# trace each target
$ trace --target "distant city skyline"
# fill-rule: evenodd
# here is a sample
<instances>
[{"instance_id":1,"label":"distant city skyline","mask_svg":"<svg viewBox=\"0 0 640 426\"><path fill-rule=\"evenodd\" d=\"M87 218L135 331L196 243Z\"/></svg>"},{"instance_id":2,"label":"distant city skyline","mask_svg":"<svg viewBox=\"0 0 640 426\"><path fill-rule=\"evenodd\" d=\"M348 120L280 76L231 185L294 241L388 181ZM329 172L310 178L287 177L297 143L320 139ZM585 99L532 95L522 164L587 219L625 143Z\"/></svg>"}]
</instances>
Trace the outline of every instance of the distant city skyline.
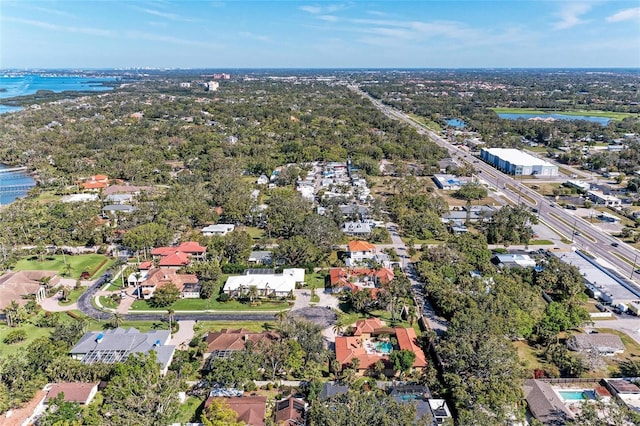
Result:
<instances>
[{"instance_id":1,"label":"distant city skyline","mask_svg":"<svg viewBox=\"0 0 640 426\"><path fill-rule=\"evenodd\" d=\"M640 67L640 2L595 0L579 2L530 0L476 1L228 1L86 1L60 0L54 1L0 0L0 68L368 68L591 68Z\"/></svg>"}]
</instances>

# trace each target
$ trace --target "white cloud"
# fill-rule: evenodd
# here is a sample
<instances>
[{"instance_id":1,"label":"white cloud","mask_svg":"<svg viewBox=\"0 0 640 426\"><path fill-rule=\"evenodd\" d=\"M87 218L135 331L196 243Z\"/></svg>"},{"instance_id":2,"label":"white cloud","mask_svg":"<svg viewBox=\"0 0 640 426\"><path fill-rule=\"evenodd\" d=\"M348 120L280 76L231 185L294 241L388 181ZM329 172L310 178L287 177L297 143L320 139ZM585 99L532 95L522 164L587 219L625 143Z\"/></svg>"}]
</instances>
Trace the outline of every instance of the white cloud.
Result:
<instances>
[{"instance_id":1,"label":"white cloud","mask_svg":"<svg viewBox=\"0 0 640 426\"><path fill-rule=\"evenodd\" d=\"M193 40L184 39L176 37L138 31L127 31L125 34L127 38L136 39L142 39L152 41L157 41L159 42L193 46L209 48L218 48L222 46L212 43Z\"/></svg>"},{"instance_id":2,"label":"white cloud","mask_svg":"<svg viewBox=\"0 0 640 426\"><path fill-rule=\"evenodd\" d=\"M268 36L257 34L250 32L240 32L239 35L246 38L265 42L270 40Z\"/></svg>"},{"instance_id":3,"label":"white cloud","mask_svg":"<svg viewBox=\"0 0 640 426\"><path fill-rule=\"evenodd\" d=\"M317 16L318 19L329 22L336 22L340 19L337 16L333 15L321 15Z\"/></svg>"},{"instance_id":4,"label":"white cloud","mask_svg":"<svg viewBox=\"0 0 640 426\"><path fill-rule=\"evenodd\" d=\"M631 8L622 10L606 18L606 22L618 22L631 20L635 20L640 21L640 6L635 8Z\"/></svg>"},{"instance_id":5,"label":"white cloud","mask_svg":"<svg viewBox=\"0 0 640 426\"><path fill-rule=\"evenodd\" d=\"M314 15L325 14L330 14L341 10L345 8L345 6L337 4L333 4L331 5L325 5L321 6L313 5L304 5L299 7L299 9L306 12Z\"/></svg>"},{"instance_id":6,"label":"white cloud","mask_svg":"<svg viewBox=\"0 0 640 426\"><path fill-rule=\"evenodd\" d=\"M581 3L568 3L555 15L560 19L553 24L553 28L557 30L569 29L575 26L589 22L590 21L582 19L582 16L591 10L593 4Z\"/></svg>"},{"instance_id":7,"label":"white cloud","mask_svg":"<svg viewBox=\"0 0 640 426\"><path fill-rule=\"evenodd\" d=\"M129 6L133 9L155 16L175 21L188 22L196 22L197 20L190 18L184 17L174 13L169 12L165 12L153 9L146 8L135 6Z\"/></svg>"},{"instance_id":8,"label":"white cloud","mask_svg":"<svg viewBox=\"0 0 640 426\"><path fill-rule=\"evenodd\" d=\"M3 17L2 20L9 22L14 22L50 30L91 35L109 37L114 35L114 31L95 28L67 26L58 25L42 21L10 17Z\"/></svg>"}]
</instances>

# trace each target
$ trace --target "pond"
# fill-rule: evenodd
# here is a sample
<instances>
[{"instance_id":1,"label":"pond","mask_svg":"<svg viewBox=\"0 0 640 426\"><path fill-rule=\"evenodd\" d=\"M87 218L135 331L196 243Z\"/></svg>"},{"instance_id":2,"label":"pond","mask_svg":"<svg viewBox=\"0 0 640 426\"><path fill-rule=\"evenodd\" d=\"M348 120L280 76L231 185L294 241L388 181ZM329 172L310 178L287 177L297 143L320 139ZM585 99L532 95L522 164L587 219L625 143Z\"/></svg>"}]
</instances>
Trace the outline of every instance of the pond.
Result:
<instances>
[{"instance_id":1,"label":"pond","mask_svg":"<svg viewBox=\"0 0 640 426\"><path fill-rule=\"evenodd\" d=\"M447 118L448 119L445 119L446 124L451 127L462 128L466 126L466 124L463 120L456 118Z\"/></svg>"},{"instance_id":2,"label":"pond","mask_svg":"<svg viewBox=\"0 0 640 426\"><path fill-rule=\"evenodd\" d=\"M497 113L499 118L511 120L523 119L558 120L582 120L599 123L599 124L606 125L611 121L611 118L595 116L579 115L570 115L558 113L545 113L541 114L525 113Z\"/></svg>"}]
</instances>

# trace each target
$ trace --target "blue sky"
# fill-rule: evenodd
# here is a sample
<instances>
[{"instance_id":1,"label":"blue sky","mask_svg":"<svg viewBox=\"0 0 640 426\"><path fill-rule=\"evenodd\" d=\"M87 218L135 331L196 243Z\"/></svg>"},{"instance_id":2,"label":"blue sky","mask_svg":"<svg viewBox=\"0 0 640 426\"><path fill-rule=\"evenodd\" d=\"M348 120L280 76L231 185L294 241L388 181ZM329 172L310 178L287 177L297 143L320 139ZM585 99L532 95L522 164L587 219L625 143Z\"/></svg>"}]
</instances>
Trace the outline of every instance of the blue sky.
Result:
<instances>
[{"instance_id":1,"label":"blue sky","mask_svg":"<svg viewBox=\"0 0 640 426\"><path fill-rule=\"evenodd\" d=\"M393 68L400 67L640 67L640 1L536 1L514 0L490 1L423 0L419 1L206 1L168 0L146 1L52 0L48 1L0 0L0 68L65 68L160 67L181 68L312 67L332 68L353 67Z\"/></svg>"}]
</instances>

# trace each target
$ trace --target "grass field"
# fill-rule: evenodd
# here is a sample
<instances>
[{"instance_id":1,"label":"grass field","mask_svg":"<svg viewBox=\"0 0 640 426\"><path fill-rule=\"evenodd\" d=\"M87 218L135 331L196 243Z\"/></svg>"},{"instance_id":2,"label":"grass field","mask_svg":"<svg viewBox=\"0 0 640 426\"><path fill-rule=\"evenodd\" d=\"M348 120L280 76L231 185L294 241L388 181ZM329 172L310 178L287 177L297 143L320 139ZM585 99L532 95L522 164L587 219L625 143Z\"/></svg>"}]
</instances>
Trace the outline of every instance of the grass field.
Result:
<instances>
[{"instance_id":1,"label":"grass field","mask_svg":"<svg viewBox=\"0 0 640 426\"><path fill-rule=\"evenodd\" d=\"M63 257L62 255L47 255L44 261L40 261L37 256L33 256L19 260L14 267L14 271L29 270L51 270L58 271L59 275L65 273L65 261L71 265L72 269L69 277L75 279L79 279L82 272L86 271L91 273L106 259L107 261L99 270L94 273L92 279L96 278L114 263L116 259L112 259L100 254L87 254L83 255L67 255Z\"/></svg>"},{"instance_id":2,"label":"grass field","mask_svg":"<svg viewBox=\"0 0 640 426\"><path fill-rule=\"evenodd\" d=\"M198 321L194 328L196 333L210 331L219 331L223 329L237 329L242 328L250 331L257 332L265 331L265 329L271 329L275 326L275 322L240 321L231 321L227 322L223 321Z\"/></svg>"},{"instance_id":3,"label":"grass field","mask_svg":"<svg viewBox=\"0 0 640 426\"><path fill-rule=\"evenodd\" d=\"M170 307L162 308L154 308L149 305L147 301L143 300L136 300L131 307L131 311L140 310L144 310L167 311L169 308L180 311L191 311L209 310L232 311L274 311L286 309L289 307L288 303L280 301L269 302L265 301L255 307L248 304L244 304L233 300L223 303L213 299L180 299L173 303Z\"/></svg>"},{"instance_id":4,"label":"grass field","mask_svg":"<svg viewBox=\"0 0 640 426\"><path fill-rule=\"evenodd\" d=\"M50 328L40 328L30 324L24 324L17 327L8 327L3 322L0 326L0 358L1 358L18 353L23 348L27 347L32 342L38 338L48 336L52 329ZM23 329L28 335L24 341L14 344L5 344L3 341L9 332L19 329Z\"/></svg>"},{"instance_id":5,"label":"grass field","mask_svg":"<svg viewBox=\"0 0 640 426\"><path fill-rule=\"evenodd\" d=\"M638 117L638 114L618 112L595 110L568 110L564 111L560 110L543 110L531 108L490 108L498 114L502 113L519 114L548 114L553 113L577 116L583 116L604 117L619 121L629 117Z\"/></svg>"}]
</instances>

